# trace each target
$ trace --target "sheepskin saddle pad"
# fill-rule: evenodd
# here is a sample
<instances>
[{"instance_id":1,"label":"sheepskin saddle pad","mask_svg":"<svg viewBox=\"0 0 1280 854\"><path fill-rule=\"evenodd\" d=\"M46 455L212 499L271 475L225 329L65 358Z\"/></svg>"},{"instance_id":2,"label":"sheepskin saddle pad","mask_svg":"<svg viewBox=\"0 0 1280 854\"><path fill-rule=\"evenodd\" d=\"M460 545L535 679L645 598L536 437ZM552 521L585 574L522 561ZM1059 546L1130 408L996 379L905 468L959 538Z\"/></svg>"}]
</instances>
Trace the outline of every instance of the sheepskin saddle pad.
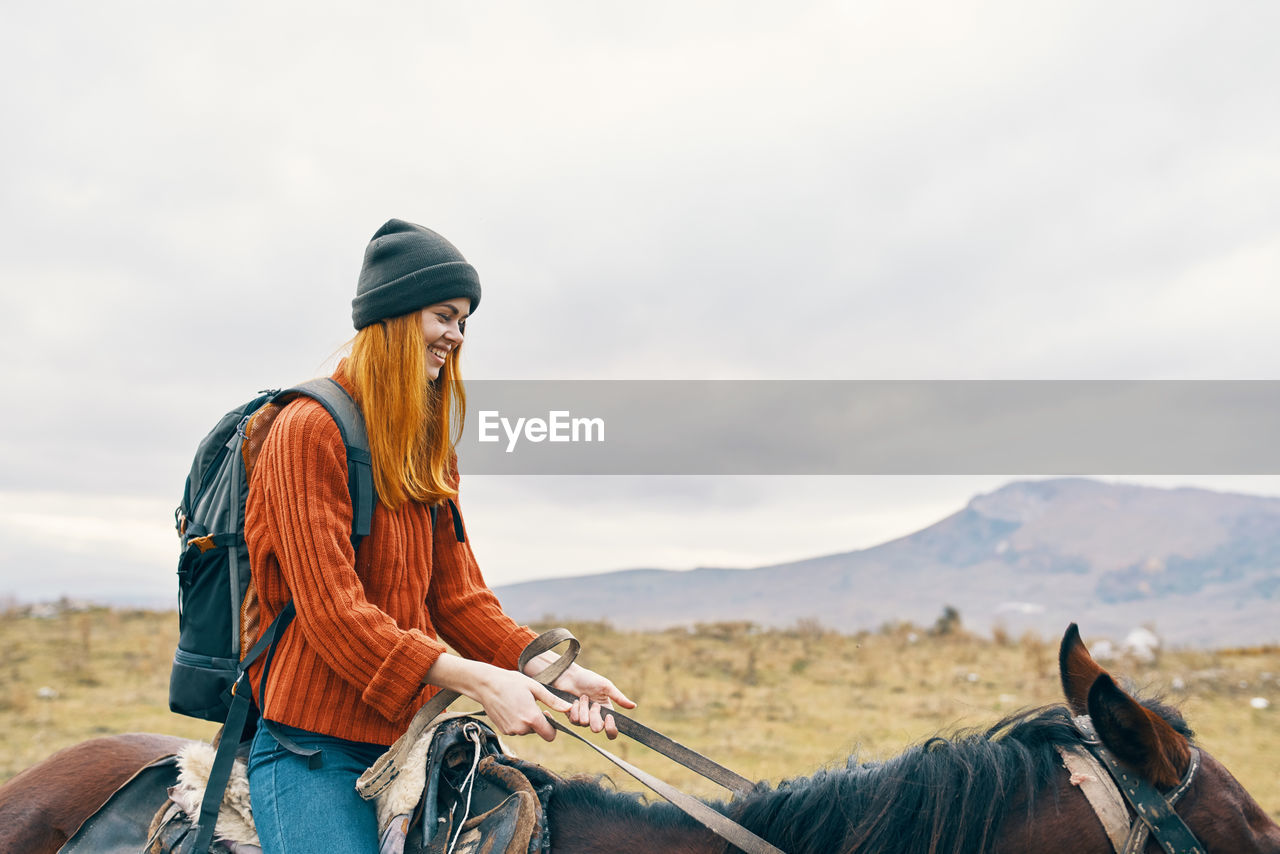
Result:
<instances>
[{"instance_id":1,"label":"sheepskin saddle pad","mask_svg":"<svg viewBox=\"0 0 1280 854\"><path fill-rule=\"evenodd\" d=\"M395 773L381 777L377 790L360 793L377 804L381 854L541 854L547 846L546 801L558 778L535 764L524 762L509 754L492 730L480 720L466 715L439 716L395 766ZM169 800L152 820L150 854L182 854L195 838L190 829L199 810L215 751L209 744L197 743L184 748L178 756L178 783L169 792ZM245 762L238 757L226 790L215 829L215 850L238 854L258 854L260 847L252 819Z\"/></svg>"}]
</instances>

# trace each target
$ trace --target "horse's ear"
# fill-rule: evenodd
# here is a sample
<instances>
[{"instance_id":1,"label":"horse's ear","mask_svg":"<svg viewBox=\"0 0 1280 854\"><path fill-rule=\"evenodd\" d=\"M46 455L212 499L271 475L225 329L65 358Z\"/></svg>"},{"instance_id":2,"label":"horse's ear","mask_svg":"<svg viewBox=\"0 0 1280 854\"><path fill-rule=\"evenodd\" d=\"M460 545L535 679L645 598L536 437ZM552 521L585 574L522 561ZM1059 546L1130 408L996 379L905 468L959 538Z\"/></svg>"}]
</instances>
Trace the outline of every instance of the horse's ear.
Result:
<instances>
[{"instance_id":1,"label":"horse's ear","mask_svg":"<svg viewBox=\"0 0 1280 854\"><path fill-rule=\"evenodd\" d=\"M1067 629L1060 646L1059 656L1060 676L1067 703L1073 713L1081 716L1088 712L1088 703L1089 691L1099 676L1103 675L1107 672L1093 659L1080 637L1077 624L1073 623Z\"/></svg>"},{"instance_id":2,"label":"horse's ear","mask_svg":"<svg viewBox=\"0 0 1280 854\"><path fill-rule=\"evenodd\" d=\"M1088 697L1088 713L1101 740L1111 751L1159 788L1167 789L1178 785L1190 761L1190 746L1186 739L1161 717L1142 706L1116 685L1109 675L1102 673L1090 689Z\"/></svg>"}]
</instances>

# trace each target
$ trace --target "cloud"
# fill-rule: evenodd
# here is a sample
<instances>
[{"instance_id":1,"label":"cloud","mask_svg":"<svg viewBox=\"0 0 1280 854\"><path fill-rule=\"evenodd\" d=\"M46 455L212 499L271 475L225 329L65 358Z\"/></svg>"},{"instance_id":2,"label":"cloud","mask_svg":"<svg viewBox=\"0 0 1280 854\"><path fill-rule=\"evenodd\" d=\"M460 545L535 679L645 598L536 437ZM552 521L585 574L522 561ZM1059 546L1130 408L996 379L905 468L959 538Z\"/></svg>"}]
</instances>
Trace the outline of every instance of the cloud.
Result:
<instances>
[{"instance_id":1,"label":"cloud","mask_svg":"<svg viewBox=\"0 0 1280 854\"><path fill-rule=\"evenodd\" d=\"M178 540L172 526L172 506L160 500L143 500L119 496L5 491L0 496L0 596L14 595L26 600L46 600L66 596L78 599L155 603L174 600Z\"/></svg>"},{"instance_id":2,"label":"cloud","mask_svg":"<svg viewBox=\"0 0 1280 854\"><path fill-rule=\"evenodd\" d=\"M384 3L374 12L329 3L156 7L136 2L30 4L7 15L0 69L13 84L0 97L10 130L1 141L0 353L6 365L0 392L20 410L0 435L0 490L127 496L158 501L177 493L196 442L220 414L258 390L323 373L350 333L348 307L365 240L390 215L421 221L446 233L480 269L487 297L469 334L465 366L470 378L1007 379L1275 378L1280 368L1271 328L1280 262L1280 117L1271 106L1280 62L1270 44L1280 8L1258 2L1223 10L1192 3L1060 3L656 4L628 8L576 2L549 5Z\"/></svg>"}]
</instances>

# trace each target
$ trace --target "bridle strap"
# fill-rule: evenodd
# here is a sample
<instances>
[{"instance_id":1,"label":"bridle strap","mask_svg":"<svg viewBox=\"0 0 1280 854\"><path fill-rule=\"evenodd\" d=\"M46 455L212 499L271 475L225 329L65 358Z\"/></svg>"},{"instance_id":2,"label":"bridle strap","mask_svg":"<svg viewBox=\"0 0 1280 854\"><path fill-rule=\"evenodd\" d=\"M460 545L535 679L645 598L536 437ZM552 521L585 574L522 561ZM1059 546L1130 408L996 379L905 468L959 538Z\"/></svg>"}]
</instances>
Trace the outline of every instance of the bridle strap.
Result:
<instances>
[{"instance_id":1,"label":"bridle strap","mask_svg":"<svg viewBox=\"0 0 1280 854\"><path fill-rule=\"evenodd\" d=\"M1204 849L1190 830L1173 809L1173 805L1189 785L1194 774L1198 770L1200 759L1198 750L1192 747L1188 770L1179 786L1166 795L1162 795L1146 781L1139 779L1137 785L1131 786L1122 780L1117 780L1120 790L1137 814L1140 821L1136 821L1124 854L1140 854L1145 847L1148 834L1169 854L1206 854Z\"/></svg>"},{"instance_id":2,"label":"bridle strap","mask_svg":"<svg viewBox=\"0 0 1280 854\"><path fill-rule=\"evenodd\" d=\"M715 834L748 854L784 854L783 851L700 801L680 791L673 786L633 765L560 723L548 714L547 718L554 728L583 742L677 808Z\"/></svg>"},{"instance_id":3,"label":"bridle strap","mask_svg":"<svg viewBox=\"0 0 1280 854\"><path fill-rule=\"evenodd\" d=\"M1148 781L1124 767L1115 756L1101 741L1088 716L1081 716L1074 719L1077 728L1085 738L1084 746L1102 763L1137 816L1121 854L1139 854L1145 846L1149 833L1167 854L1206 854L1204 849L1190 830L1172 807L1188 789L1200 765L1200 755L1198 749L1190 748L1190 761L1180 783L1166 794L1160 792Z\"/></svg>"},{"instance_id":4,"label":"bridle strap","mask_svg":"<svg viewBox=\"0 0 1280 854\"><path fill-rule=\"evenodd\" d=\"M613 708L601 709L603 715L612 716L619 732L732 792L736 796L743 796L755 790L755 783L655 730L630 718ZM537 680L562 699L571 702L579 699L573 695L556 688L551 684L572 662L579 649L579 642L567 629L557 628L544 633L529 644L521 654L518 666L522 672L529 660L567 641L571 644L568 651L537 676Z\"/></svg>"},{"instance_id":5,"label":"bridle strap","mask_svg":"<svg viewBox=\"0 0 1280 854\"><path fill-rule=\"evenodd\" d=\"M705 804L615 755L547 714L547 719L555 729L578 739L709 830L747 854L785 854L780 849ZM755 786L750 781L689 748L611 708L601 712L613 717L618 731L740 796L749 793ZM535 677L554 694L572 703L577 697L551 686L552 682L569 666L579 649L579 642L567 629L557 628L544 633L529 644L519 658L518 666L521 672L530 660L566 641L570 643L569 650Z\"/></svg>"}]
</instances>

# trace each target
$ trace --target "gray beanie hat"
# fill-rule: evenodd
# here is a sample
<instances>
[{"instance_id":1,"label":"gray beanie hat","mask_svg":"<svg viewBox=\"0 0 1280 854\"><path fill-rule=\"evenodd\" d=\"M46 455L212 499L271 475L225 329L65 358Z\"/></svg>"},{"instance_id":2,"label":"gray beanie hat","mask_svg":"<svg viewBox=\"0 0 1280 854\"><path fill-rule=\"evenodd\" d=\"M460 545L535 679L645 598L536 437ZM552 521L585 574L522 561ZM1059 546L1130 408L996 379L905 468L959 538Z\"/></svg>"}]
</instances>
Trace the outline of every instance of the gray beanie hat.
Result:
<instances>
[{"instance_id":1,"label":"gray beanie hat","mask_svg":"<svg viewBox=\"0 0 1280 854\"><path fill-rule=\"evenodd\" d=\"M352 302L352 320L357 330L383 319L403 315L433 304L457 297L468 297L471 302L470 312L474 313L480 300L481 290L478 274L451 243L434 231L399 219L391 219L377 231L367 246L355 296Z\"/></svg>"}]
</instances>

